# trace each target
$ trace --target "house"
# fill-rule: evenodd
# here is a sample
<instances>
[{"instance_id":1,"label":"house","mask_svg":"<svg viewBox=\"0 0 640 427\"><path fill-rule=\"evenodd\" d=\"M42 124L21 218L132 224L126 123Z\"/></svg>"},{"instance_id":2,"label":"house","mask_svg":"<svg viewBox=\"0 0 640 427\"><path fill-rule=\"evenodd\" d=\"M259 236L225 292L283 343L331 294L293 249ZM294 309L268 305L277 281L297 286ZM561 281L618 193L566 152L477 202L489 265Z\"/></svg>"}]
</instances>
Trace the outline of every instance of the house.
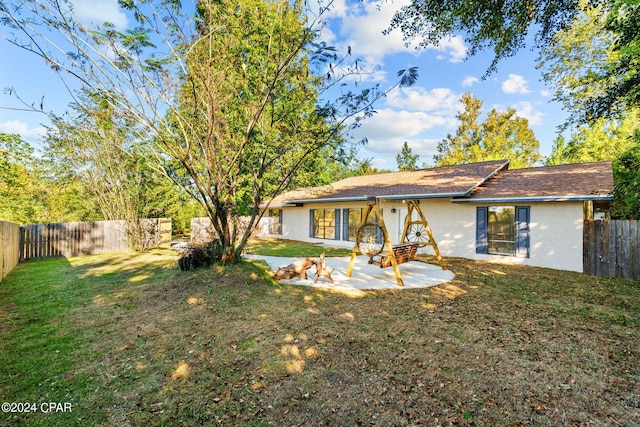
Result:
<instances>
[{"instance_id":1,"label":"house","mask_svg":"<svg viewBox=\"0 0 640 427\"><path fill-rule=\"evenodd\" d=\"M453 166L352 177L322 187L304 188L287 192L273 199L269 206L268 215L270 219L269 236L350 248L354 246L361 214L368 201L375 200L379 203L392 245L399 242L407 213L407 200L417 200L443 256L520 264L583 272L583 223L585 219L604 218L608 214L613 186L612 166L610 162L589 163L519 169L509 169L509 161L501 160ZM424 247L422 251L432 253L432 247Z\"/></svg>"}]
</instances>

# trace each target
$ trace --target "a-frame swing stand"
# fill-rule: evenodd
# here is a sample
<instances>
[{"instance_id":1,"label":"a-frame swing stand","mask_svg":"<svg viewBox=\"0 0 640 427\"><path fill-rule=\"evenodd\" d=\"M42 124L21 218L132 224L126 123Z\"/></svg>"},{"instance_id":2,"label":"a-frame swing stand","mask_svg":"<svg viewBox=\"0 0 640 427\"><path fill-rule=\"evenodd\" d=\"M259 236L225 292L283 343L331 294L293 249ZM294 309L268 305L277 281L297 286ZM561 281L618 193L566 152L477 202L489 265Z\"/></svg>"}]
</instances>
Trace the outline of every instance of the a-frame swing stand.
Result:
<instances>
[{"instance_id":1,"label":"a-frame swing stand","mask_svg":"<svg viewBox=\"0 0 640 427\"><path fill-rule=\"evenodd\" d=\"M446 265L441 255L428 223L421 210L417 200L409 200L404 226L399 245L392 246L389 237L378 201L368 203L362 215L357 237L352 253L346 276L351 277L356 257L359 251L369 256L371 263L379 265L383 268L389 265L393 267L398 286L404 285L398 265L405 262L414 261L417 247L431 246L442 269L446 271ZM371 211L375 211L377 218L377 223L366 223ZM372 257L386 251L384 261L374 262ZM420 218L412 220L414 209Z\"/></svg>"}]
</instances>

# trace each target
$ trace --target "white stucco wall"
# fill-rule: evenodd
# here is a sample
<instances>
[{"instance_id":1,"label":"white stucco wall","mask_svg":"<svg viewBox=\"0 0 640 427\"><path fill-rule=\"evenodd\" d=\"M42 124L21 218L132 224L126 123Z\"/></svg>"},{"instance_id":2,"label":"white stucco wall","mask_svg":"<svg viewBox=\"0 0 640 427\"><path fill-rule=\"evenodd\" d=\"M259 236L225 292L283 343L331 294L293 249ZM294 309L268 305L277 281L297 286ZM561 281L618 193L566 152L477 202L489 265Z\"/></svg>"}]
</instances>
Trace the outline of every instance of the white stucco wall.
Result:
<instances>
[{"instance_id":1,"label":"white stucco wall","mask_svg":"<svg viewBox=\"0 0 640 427\"><path fill-rule=\"evenodd\" d=\"M451 199L428 199L420 201L420 207L429 224L442 255L489 261L494 262L519 264L582 272L583 210L583 202L518 203L517 206L530 206L530 258L518 258L509 256L480 254L475 253L476 241L476 207L481 205L465 203L451 203ZM283 208L283 234L274 237L322 243L333 246L352 248L354 242L339 240L328 240L309 238L309 209L336 208L363 208L365 203L306 204L301 207ZM407 206L399 201L383 201L382 206L385 221L392 243L397 243L401 229L399 225L399 212ZM432 248L428 247L423 249L426 253L433 253Z\"/></svg>"}]
</instances>

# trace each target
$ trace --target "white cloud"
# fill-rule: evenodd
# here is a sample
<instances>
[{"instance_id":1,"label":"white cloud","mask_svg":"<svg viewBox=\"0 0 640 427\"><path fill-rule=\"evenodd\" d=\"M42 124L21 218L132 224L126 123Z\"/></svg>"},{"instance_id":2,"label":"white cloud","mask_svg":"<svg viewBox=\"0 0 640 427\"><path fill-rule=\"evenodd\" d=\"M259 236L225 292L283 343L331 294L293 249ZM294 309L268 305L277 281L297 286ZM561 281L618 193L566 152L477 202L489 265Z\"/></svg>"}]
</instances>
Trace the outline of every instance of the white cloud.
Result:
<instances>
[{"instance_id":1,"label":"white cloud","mask_svg":"<svg viewBox=\"0 0 640 427\"><path fill-rule=\"evenodd\" d=\"M502 92L509 94L525 94L530 92L528 86L528 82L522 76L514 74L509 74L509 78L502 83Z\"/></svg>"},{"instance_id":2,"label":"white cloud","mask_svg":"<svg viewBox=\"0 0 640 427\"><path fill-rule=\"evenodd\" d=\"M337 23L342 41L341 50L345 50L346 46L350 46L354 55L365 58L368 62L381 62L386 56L401 53L405 53L417 56L422 52L416 50L414 45L406 46L401 31L395 30L384 36L383 31L388 28L394 14L403 6L409 4L411 0L401 0L390 2L368 1L364 0L360 2L355 2L345 6L343 1L338 2L330 14L331 17L339 19ZM460 62L467 56L467 49L462 38L457 35L443 40L436 46L431 46L426 49L442 53L437 57L441 59L447 59L451 62Z\"/></svg>"},{"instance_id":3,"label":"white cloud","mask_svg":"<svg viewBox=\"0 0 640 427\"><path fill-rule=\"evenodd\" d=\"M537 125L542 124L545 115L546 114L540 111L535 111L533 106L530 102L521 102L515 105L516 113L519 116L528 119L530 125Z\"/></svg>"},{"instance_id":4,"label":"white cloud","mask_svg":"<svg viewBox=\"0 0 640 427\"><path fill-rule=\"evenodd\" d=\"M398 137L389 141L385 144L380 144L374 140L370 140L368 144L359 148L359 153L361 158L368 158L372 159L372 165L380 169L397 169L395 156L400 153L405 140L413 153L419 155L418 163L418 167L421 167L423 163L429 164L433 163L433 155L437 153L437 145L441 139L431 139L415 137Z\"/></svg>"},{"instance_id":5,"label":"white cloud","mask_svg":"<svg viewBox=\"0 0 640 427\"><path fill-rule=\"evenodd\" d=\"M364 157L367 157L366 153L370 153L376 156L386 156L394 158L396 154L400 152L404 141L408 141L413 153L422 156L429 156L433 154L437 141L425 138L422 133L431 129L439 127L446 127L450 125L449 118L423 112L396 111L391 109L381 109L371 118L363 121L360 127L351 133L355 140L367 139L368 144L360 150L365 152ZM388 165L384 167L393 167L396 165Z\"/></svg>"},{"instance_id":6,"label":"white cloud","mask_svg":"<svg viewBox=\"0 0 640 427\"><path fill-rule=\"evenodd\" d=\"M449 61L454 63L461 62L467 57L467 48L462 37L458 36L454 36L447 39L440 41L437 46L431 46L426 49L434 49L440 52L444 52L448 54ZM445 59L447 56L439 56L438 59Z\"/></svg>"},{"instance_id":7,"label":"white cloud","mask_svg":"<svg viewBox=\"0 0 640 427\"><path fill-rule=\"evenodd\" d=\"M529 125L538 125L542 124L546 115L544 112L535 110L534 105L530 102L524 101L508 106L508 107L500 104L496 104L491 107L496 109L498 112L505 111L509 108L512 108L516 110L516 115L520 117L525 118L529 121Z\"/></svg>"},{"instance_id":8,"label":"white cloud","mask_svg":"<svg viewBox=\"0 0 640 427\"><path fill-rule=\"evenodd\" d=\"M127 27L128 21L127 16L122 12L118 6L117 0L103 0L99 1L91 0L73 0L75 14L82 23L89 24L102 24L105 22L109 22L115 25L116 28L123 29Z\"/></svg>"},{"instance_id":9,"label":"white cloud","mask_svg":"<svg viewBox=\"0 0 640 427\"><path fill-rule=\"evenodd\" d=\"M465 76L464 81L463 79L462 86L464 87L468 87L474 85L474 84L479 82L479 80L477 77L469 76Z\"/></svg>"},{"instance_id":10,"label":"white cloud","mask_svg":"<svg viewBox=\"0 0 640 427\"><path fill-rule=\"evenodd\" d=\"M30 142L40 142L44 137L46 133L46 128L39 126L34 128L30 128L27 124L18 120L11 120L0 123L0 132L8 134L17 134L21 136L21 138Z\"/></svg>"},{"instance_id":11,"label":"white cloud","mask_svg":"<svg viewBox=\"0 0 640 427\"><path fill-rule=\"evenodd\" d=\"M401 88L393 90L387 96L386 101L387 105L398 108L409 109L415 111L430 111L435 112L440 115L455 115L459 108L460 100L460 95L447 88L435 88L429 91L421 87L412 87L408 88Z\"/></svg>"},{"instance_id":12,"label":"white cloud","mask_svg":"<svg viewBox=\"0 0 640 427\"><path fill-rule=\"evenodd\" d=\"M386 36L381 33L387 28L396 10L408 1L402 0L397 3L383 3L363 1L358 5L354 3L344 11L339 24L341 37L344 44L350 46L354 55L358 57L363 57L369 61L379 62L387 55L403 52L416 54L411 47L406 47L401 34L397 30Z\"/></svg>"}]
</instances>

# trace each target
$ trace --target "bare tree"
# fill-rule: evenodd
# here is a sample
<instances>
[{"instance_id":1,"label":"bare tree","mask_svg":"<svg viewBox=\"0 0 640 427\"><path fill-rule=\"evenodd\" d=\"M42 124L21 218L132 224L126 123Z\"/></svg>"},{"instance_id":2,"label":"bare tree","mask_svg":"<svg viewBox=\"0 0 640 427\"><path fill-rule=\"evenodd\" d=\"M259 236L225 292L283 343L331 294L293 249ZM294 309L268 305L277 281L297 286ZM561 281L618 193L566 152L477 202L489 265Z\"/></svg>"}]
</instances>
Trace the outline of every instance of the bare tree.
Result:
<instances>
[{"instance_id":1,"label":"bare tree","mask_svg":"<svg viewBox=\"0 0 640 427\"><path fill-rule=\"evenodd\" d=\"M246 244L254 225L264 213L270 199L286 189L306 160L315 155L325 146L343 144L345 132L373 113L373 103L388 91L375 86L352 92L349 84L363 81L362 61L350 52L340 53L318 40L324 15L332 4L319 4L312 10L307 2L262 0L218 1L201 0L193 17L186 16L178 1L156 1L120 0L119 5L137 22L134 29L121 30L108 23L99 26L82 24L74 14L72 2L57 0L0 2L0 21L5 28L1 35L10 42L39 56L66 80L74 77L91 93L99 93L117 114L135 121L153 144L158 167L189 191L205 208L226 252L223 261L233 262ZM253 207L247 232L238 237L238 205L241 198ZM397 85L411 86L417 78L417 69L399 71ZM187 173L181 174L167 162L176 161Z\"/></svg>"}]
</instances>

